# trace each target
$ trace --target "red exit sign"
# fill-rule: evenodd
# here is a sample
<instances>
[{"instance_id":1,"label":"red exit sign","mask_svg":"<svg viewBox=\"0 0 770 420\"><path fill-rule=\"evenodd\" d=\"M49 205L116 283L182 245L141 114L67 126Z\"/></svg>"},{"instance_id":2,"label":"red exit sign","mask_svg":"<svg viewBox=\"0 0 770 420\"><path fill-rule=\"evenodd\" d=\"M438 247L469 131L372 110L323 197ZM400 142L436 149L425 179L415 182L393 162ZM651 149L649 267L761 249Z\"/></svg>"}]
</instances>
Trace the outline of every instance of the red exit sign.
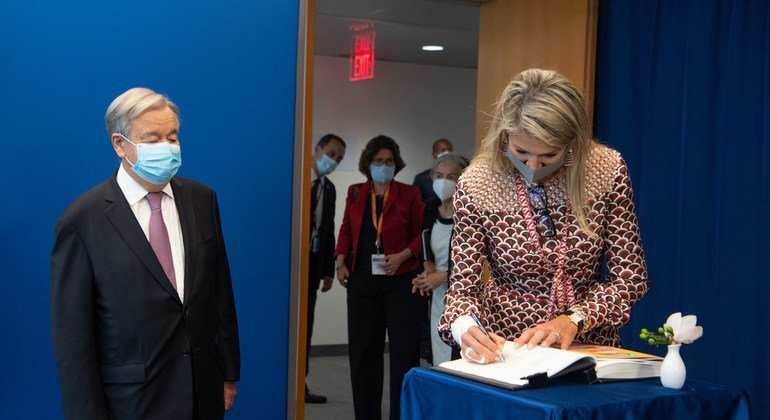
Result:
<instances>
[{"instance_id":1,"label":"red exit sign","mask_svg":"<svg viewBox=\"0 0 770 420\"><path fill-rule=\"evenodd\" d=\"M375 32L372 24L368 24L352 25L350 64L350 81L356 81L374 78L375 40Z\"/></svg>"}]
</instances>

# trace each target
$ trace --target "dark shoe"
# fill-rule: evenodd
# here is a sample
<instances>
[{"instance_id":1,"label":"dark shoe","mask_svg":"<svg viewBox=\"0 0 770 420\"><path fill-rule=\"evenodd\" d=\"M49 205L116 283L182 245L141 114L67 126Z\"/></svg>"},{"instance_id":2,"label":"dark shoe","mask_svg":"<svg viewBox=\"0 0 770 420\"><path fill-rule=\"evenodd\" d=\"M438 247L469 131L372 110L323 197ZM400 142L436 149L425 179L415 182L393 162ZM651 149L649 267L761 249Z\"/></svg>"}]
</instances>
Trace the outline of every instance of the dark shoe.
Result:
<instances>
[{"instance_id":1,"label":"dark shoe","mask_svg":"<svg viewBox=\"0 0 770 420\"><path fill-rule=\"evenodd\" d=\"M305 394L305 401L306 403L317 404L322 404L327 402L327 397L322 395L315 394L306 389Z\"/></svg>"}]
</instances>

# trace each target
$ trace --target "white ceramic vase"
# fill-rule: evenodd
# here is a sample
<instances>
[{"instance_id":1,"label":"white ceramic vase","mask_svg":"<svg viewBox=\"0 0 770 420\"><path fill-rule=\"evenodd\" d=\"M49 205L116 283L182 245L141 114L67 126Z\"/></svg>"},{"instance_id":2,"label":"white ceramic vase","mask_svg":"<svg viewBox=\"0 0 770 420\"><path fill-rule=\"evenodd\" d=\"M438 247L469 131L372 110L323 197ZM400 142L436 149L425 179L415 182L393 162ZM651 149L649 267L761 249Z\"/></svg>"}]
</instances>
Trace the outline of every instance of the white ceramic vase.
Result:
<instances>
[{"instance_id":1,"label":"white ceramic vase","mask_svg":"<svg viewBox=\"0 0 770 420\"><path fill-rule=\"evenodd\" d=\"M683 387L686 377L686 368L680 353L681 344L674 345L668 345L668 351L661 365L660 376L661 382L664 387L675 389L680 389Z\"/></svg>"}]
</instances>

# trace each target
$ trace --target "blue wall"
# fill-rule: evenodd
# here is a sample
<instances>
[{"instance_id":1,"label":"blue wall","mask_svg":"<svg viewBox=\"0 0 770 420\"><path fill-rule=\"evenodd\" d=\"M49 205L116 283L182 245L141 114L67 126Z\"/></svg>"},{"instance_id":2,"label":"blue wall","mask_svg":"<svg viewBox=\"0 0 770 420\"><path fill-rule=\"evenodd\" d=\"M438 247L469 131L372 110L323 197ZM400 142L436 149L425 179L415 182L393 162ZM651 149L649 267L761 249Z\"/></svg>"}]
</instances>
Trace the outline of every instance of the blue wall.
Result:
<instances>
[{"instance_id":1,"label":"blue wall","mask_svg":"<svg viewBox=\"0 0 770 420\"><path fill-rule=\"evenodd\" d=\"M67 0L4 0L0 5L0 176L3 200L0 206L0 276L6 296L0 308L3 336L0 346L0 418L61 418L60 399L50 342L49 313L49 257L57 215L79 194L110 176L118 164L103 125L103 114L113 98L132 86L145 86L169 95L181 108L181 136L184 164L179 175L195 178L218 191L241 328L242 375L235 407L228 418L285 418L291 224L291 198L298 13L298 1Z\"/></svg>"},{"instance_id":2,"label":"blue wall","mask_svg":"<svg viewBox=\"0 0 770 420\"><path fill-rule=\"evenodd\" d=\"M652 289L635 308L629 326L623 329L624 344L647 351L664 353L665 349L651 349L638 338L640 327L657 328L671 312L695 313L704 329L703 338L681 349L689 378L744 387L750 394L754 417L767 418L770 407L770 359L768 351L770 248L770 222L766 214L770 204L770 4L766 0L684 1L651 0L634 2L601 1L599 12L596 100L596 128L599 139L619 149L630 164Z\"/></svg>"}]
</instances>

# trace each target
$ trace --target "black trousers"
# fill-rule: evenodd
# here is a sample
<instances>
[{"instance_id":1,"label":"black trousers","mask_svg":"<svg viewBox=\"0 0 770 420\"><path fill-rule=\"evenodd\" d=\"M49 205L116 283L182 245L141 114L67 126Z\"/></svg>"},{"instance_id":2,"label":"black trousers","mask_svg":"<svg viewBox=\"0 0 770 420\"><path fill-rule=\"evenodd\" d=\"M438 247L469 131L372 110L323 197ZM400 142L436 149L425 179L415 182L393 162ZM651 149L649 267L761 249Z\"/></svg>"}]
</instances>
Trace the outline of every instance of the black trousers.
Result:
<instances>
[{"instance_id":1,"label":"black trousers","mask_svg":"<svg viewBox=\"0 0 770 420\"><path fill-rule=\"evenodd\" d=\"M307 377L309 370L309 358L311 346L311 340L313 331L314 319L314 314L317 298L318 289L320 285L320 275L315 271L318 266L317 253L312 253L311 251L309 260L308 281L307 317L306 332L306 369L305 376Z\"/></svg>"},{"instance_id":2,"label":"black trousers","mask_svg":"<svg viewBox=\"0 0 770 420\"><path fill-rule=\"evenodd\" d=\"M398 276L374 276L367 274L352 273L349 279L347 291L349 353L355 415L358 420L381 420L381 410L384 370L383 355L386 330L389 338L390 372L390 419L399 419L401 386L404 376L409 369L419 366L420 346L420 317L425 308L425 300L418 294L411 293L411 281L418 272L414 271Z\"/></svg>"}]
</instances>

